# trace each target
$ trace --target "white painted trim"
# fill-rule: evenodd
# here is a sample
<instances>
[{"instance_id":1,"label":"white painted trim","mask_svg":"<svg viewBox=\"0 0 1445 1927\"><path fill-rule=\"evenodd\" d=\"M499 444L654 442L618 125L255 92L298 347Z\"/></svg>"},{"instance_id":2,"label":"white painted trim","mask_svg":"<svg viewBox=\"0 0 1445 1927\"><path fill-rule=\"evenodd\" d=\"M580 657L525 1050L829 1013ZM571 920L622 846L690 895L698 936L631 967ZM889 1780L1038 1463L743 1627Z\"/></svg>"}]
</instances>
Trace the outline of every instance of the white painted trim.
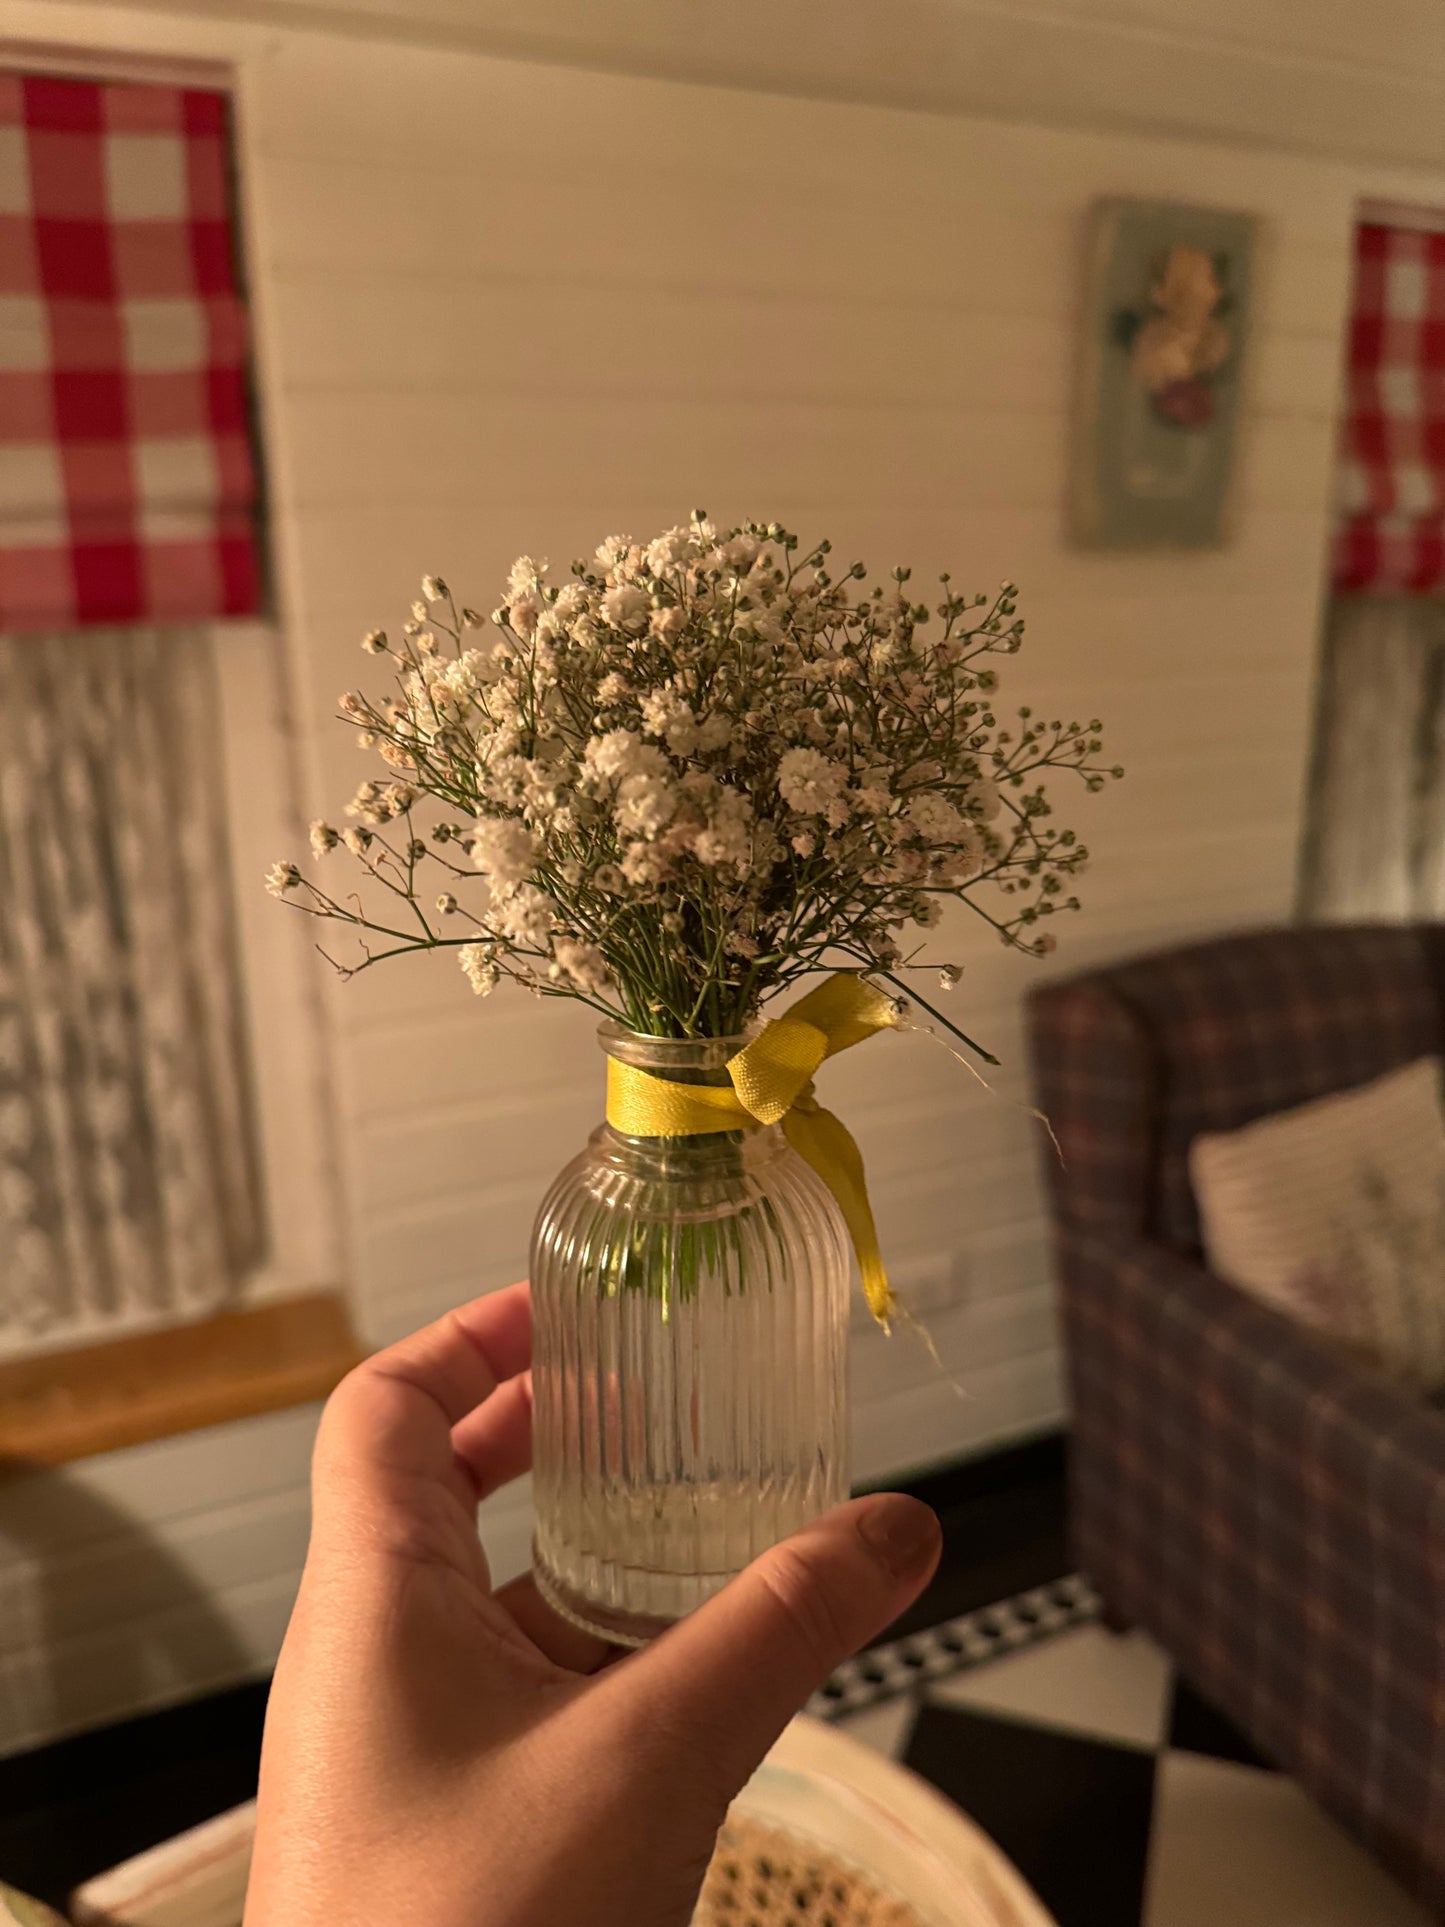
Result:
<instances>
[{"instance_id":1,"label":"white painted trim","mask_svg":"<svg viewBox=\"0 0 1445 1927\"><path fill-rule=\"evenodd\" d=\"M304 849L306 835L296 769L296 741L282 638L270 624L256 621L216 624L212 630L220 694L219 747L224 768L238 941L248 1009L250 1049L271 1246L270 1258L246 1290L249 1302L336 1282L342 1277L340 1188L334 1153L335 1125L320 974L311 921L269 898L261 884L265 871L279 856Z\"/></svg>"},{"instance_id":2,"label":"white painted trim","mask_svg":"<svg viewBox=\"0 0 1445 1927\"><path fill-rule=\"evenodd\" d=\"M1367 198L1360 203L1358 218L1363 223L1381 224L1397 228L1430 233L1445 233L1445 205L1429 207L1402 202Z\"/></svg>"},{"instance_id":3,"label":"white painted trim","mask_svg":"<svg viewBox=\"0 0 1445 1927\"><path fill-rule=\"evenodd\" d=\"M136 54L68 45L0 38L0 69L36 75L103 82L180 87L230 92L235 76L229 64L198 59Z\"/></svg>"},{"instance_id":4,"label":"white painted trim","mask_svg":"<svg viewBox=\"0 0 1445 1927\"><path fill-rule=\"evenodd\" d=\"M1439 144L1443 61L1431 60L1438 36L1414 58L1375 35L1376 59L1314 43L1307 25L1275 35L1223 30L1205 12L1178 4L1176 19L1138 18L1135 7L1037 0L897 0L884 7L774 4L774 0L732 0L728 7L697 12L654 0L616 0L604 11L584 0L535 0L526 12L475 0L413 0L402 10L363 0L264 0L264 18L361 38L383 38L530 64L555 65L754 93L1071 127L1419 164L1445 159ZM210 14L220 5L261 17L262 0L199 0Z\"/></svg>"},{"instance_id":5,"label":"white painted trim","mask_svg":"<svg viewBox=\"0 0 1445 1927\"><path fill-rule=\"evenodd\" d=\"M32 41L49 52L95 59L94 49L113 47L144 65L148 46L246 63L265 59L285 38L375 41L540 68L555 67L753 95L1011 122L1305 154L1371 167L1425 170L1438 181L1444 164L1445 51L1433 29L1434 0L1420 0L1417 39L1373 60L1304 25L1254 33L1214 23L1179 3L1176 18L1140 19L1094 0L892 0L889 7L843 9L742 0L701 12L655 0L613 0L606 11L570 0L537 0L528 13L484 0L411 0L403 8L378 0L157 0L146 10L76 0L7 0L5 47Z\"/></svg>"}]
</instances>

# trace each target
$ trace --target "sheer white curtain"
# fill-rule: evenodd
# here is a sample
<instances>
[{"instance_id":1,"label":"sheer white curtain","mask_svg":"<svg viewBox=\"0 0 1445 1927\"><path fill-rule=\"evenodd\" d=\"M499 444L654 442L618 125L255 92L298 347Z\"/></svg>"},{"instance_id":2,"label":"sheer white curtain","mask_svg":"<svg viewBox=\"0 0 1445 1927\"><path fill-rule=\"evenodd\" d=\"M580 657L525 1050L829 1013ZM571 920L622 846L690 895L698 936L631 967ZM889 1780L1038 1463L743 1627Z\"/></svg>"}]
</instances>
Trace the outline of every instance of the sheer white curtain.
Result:
<instances>
[{"instance_id":1,"label":"sheer white curtain","mask_svg":"<svg viewBox=\"0 0 1445 1927\"><path fill-rule=\"evenodd\" d=\"M198 1312L224 1302L263 1255L263 1214L232 916L214 663L206 631L124 629L42 638L0 637L0 1344L34 1333L56 1338Z\"/></svg>"},{"instance_id":2,"label":"sheer white curtain","mask_svg":"<svg viewBox=\"0 0 1445 1927\"><path fill-rule=\"evenodd\" d=\"M1303 913L1324 920L1445 918L1445 600L1420 596L1336 595L1327 618L1302 894Z\"/></svg>"}]
</instances>

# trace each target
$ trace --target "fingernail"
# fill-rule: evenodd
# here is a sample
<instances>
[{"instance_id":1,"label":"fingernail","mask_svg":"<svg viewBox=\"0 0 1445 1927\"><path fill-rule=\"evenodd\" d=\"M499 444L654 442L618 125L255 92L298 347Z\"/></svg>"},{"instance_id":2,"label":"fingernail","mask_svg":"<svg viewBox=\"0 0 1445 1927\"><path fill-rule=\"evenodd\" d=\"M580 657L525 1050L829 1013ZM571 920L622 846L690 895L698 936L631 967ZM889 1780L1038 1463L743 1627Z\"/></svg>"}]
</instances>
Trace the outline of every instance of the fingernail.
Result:
<instances>
[{"instance_id":1,"label":"fingernail","mask_svg":"<svg viewBox=\"0 0 1445 1927\"><path fill-rule=\"evenodd\" d=\"M940 1524L932 1509L920 1501L902 1494L882 1494L871 1500L858 1514L858 1532L871 1552L895 1578L910 1578L934 1563L941 1551L942 1537Z\"/></svg>"}]
</instances>

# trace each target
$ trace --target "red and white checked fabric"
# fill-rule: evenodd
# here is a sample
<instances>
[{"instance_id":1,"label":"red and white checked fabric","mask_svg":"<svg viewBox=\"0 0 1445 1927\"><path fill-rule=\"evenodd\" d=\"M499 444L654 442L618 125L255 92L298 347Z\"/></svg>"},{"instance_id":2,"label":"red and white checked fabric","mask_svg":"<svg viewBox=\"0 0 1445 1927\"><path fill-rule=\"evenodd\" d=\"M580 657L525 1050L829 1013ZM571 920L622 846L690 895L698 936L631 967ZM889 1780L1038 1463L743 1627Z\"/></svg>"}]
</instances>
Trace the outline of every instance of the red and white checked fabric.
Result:
<instances>
[{"instance_id":1,"label":"red and white checked fabric","mask_svg":"<svg viewBox=\"0 0 1445 1927\"><path fill-rule=\"evenodd\" d=\"M250 440L244 305L239 291L228 187L227 102L219 93L0 73L0 629L15 634L132 621L159 623L252 613L258 606L255 467Z\"/></svg>"},{"instance_id":2,"label":"red and white checked fabric","mask_svg":"<svg viewBox=\"0 0 1445 1927\"><path fill-rule=\"evenodd\" d=\"M1341 440L1333 566L1334 588L1347 592L1431 594L1445 585L1445 235L1366 222L1357 229L1353 316L1350 335L1346 417Z\"/></svg>"}]
</instances>

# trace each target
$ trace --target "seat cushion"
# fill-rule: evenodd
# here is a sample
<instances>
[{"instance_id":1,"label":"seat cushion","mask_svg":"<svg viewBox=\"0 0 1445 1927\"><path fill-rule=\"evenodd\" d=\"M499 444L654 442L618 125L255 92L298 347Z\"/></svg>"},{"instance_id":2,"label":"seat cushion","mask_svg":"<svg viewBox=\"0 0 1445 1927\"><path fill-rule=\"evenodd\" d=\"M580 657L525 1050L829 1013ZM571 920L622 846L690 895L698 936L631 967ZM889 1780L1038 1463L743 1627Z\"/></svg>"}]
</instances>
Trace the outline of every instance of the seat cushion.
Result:
<instances>
[{"instance_id":1,"label":"seat cushion","mask_svg":"<svg viewBox=\"0 0 1445 1927\"><path fill-rule=\"evenodd\" d=\"M1441 998L1421 931L1395 926L1287 928L1233 937L1125 965L1107 973L1110 990L1131 1013L1146 1042L1150 1074L1145 1096L1153 1131L1152 1182L1147 1208L1150 1231L1178 1249L1199 1251L1202 1241L1188 1165L1189 1147L1200 1133L1226 1131L1341 1089L1350 1088L1442 1049Z\"/></svg>"},{"instance_id":2,"label":"seat cushion","mask_svg":"<svg viewBox=\"0 0 1445 1927\"><path fill-rule=\"evenodd\" d=\"M1445 1385L1445 1114L1441 1107L1441 1062L1432 1056L1346 1092L1333 1094L1230 1132L1200 1134L1190 1149L1190 1164L1210 1266L1218 1275L1317 1329L1360 1349L1404 1383L1426 1387Z\"/></svg>"}]
</instances>

